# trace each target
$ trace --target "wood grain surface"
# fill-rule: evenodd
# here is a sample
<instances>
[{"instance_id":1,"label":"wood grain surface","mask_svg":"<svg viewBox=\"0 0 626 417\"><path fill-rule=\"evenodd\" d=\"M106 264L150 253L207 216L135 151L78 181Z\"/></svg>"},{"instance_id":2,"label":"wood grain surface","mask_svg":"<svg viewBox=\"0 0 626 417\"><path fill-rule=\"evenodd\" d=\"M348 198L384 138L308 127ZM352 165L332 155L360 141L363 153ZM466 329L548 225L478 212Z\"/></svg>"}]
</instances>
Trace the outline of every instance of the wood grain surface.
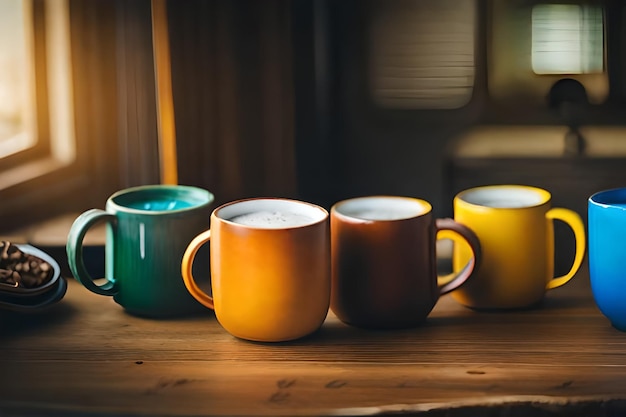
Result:
<instances>
[{"instance_id":1,"label":"wood grain surface","mask_svg":"<svg viewBox=\"0 0 626 417\"><path fill-rule=\"evenodd\" d=\"M233 338L220 327L212 312L192 317L164 320L149 319L128 315L110 298L93 294L71 279L65 299L46 311L28 314L0 311L0 415L129 416L272 415L368 415L401 413L432 416L499 415L576 415L603 416L626 415L626 334L614 329L594 305L585 269L566 286L549 292L541 306L530 310L507 312L476 312L460 306L448 296L443 296L423 326L405 330L375 331L352 328L338 321L331 313L318 333L296 342L273 344L253 343Z\"/></svg>"}]
</instances>

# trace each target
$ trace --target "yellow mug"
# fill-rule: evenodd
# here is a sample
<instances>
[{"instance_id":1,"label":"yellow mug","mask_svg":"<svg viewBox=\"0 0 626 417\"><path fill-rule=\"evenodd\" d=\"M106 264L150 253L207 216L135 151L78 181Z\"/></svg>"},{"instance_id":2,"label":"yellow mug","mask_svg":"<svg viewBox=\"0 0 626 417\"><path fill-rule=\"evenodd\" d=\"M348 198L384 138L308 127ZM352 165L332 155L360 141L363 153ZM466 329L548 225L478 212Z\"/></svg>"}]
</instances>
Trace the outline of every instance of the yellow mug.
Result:
<instances>
[{"instance_id":1,"label":"yellow mug","mask_svg":"<svg viewBox=\"0 0 626 417\"><path fill-rule=\"evenodd\" d=\"M565 208L551 208L551 194L543 189L521 185L493 185L464 190L454 197L454 219L474 231L481 243L482 259L471 280L450 294L454 299L465 306L476 309L510 309L531 307L541 302L547 290L554 289L567 283L576 273L580 267L585 253L585 228L579 215L573 211ZM568 273L559 277L554 277L554 220L563 221L573 230L576 246L573 263ZM454 241L453 268L457 270L463 267L472 255L466 242L447 230L443 236L440 232L439 238L450 238Z\"/></svg>"},{"instance_id":2,"label":"yellow mug","mask_svg":"<svg viewBox=\"0 0 626 417\"><path fill-rule=\"evenodd\" d=\"M328 211L319 206L295 200L275 198L260 198L236 201L220 206L211 213L210 229L199 234L190 242L183 256L181 270L184 283L191 295L207 307L214 310L217 319L224 329L238 338L264 342L278 342L301 338L314 332L322 325L328 313L330 301L330 240ZM207 294L197 284L192 273L194 258L201 247L210 240L211 285L212 295Z\"/></svg>"}]
</instances>

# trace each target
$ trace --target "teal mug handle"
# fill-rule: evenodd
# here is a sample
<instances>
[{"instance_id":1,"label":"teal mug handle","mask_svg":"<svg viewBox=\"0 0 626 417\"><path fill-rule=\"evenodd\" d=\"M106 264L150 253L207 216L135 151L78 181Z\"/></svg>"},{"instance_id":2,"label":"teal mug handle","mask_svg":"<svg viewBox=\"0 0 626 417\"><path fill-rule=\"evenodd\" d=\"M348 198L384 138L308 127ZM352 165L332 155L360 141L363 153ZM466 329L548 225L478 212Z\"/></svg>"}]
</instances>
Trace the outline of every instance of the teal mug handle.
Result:
<instances>
[{"instance_id":1,"label":"teal mug handle","mask_svg":"<svg viewBox=\"0 0 626 417\"><path fill-rule=\"evenodd\" d=\"M113 225L116 221L116 216L100 209L92 209L85 212L78 217L71 226L66 245L66 250L69 266L74 278L89 290L97 294L111 296L115 295L118 291L114 280L107 278L105 283L101 285L96 284L94 280L85 267L83 256L83 241L89 229L95 224L101 221L106 221Z\"/></svg>"}]
</instances>

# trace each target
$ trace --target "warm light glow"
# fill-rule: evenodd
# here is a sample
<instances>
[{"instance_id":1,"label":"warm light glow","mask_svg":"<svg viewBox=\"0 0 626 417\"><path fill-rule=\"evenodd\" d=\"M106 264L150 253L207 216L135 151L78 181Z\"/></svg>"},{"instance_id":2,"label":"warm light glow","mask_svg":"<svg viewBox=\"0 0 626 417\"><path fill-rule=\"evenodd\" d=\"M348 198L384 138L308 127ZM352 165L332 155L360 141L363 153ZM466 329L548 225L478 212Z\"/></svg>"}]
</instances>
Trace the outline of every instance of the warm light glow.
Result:
<instances>
[{"instance_id":1,"label":"warm light glow","mask_svg":"<svg viewBox=\"0 0 626 417\"><path fill-rule=\"evenodd\" d=\"M0 4L0 157L8 156L34 145L36 140L36 132L34 97L33 49L31 9L32 3L28 1L16 0L2 0Z\"/></svg>"},{"instance_id":2,"label":"warm light glow","mask_svg":"<svg viewBox=\"0 0 626 417\"><path fill-rule=\"evenodd\" d=\"M177 162L176 139L174 110L171 80L171 67L168 28L166 4L166 0L152 0L153 47L155 59L155 75L157 86L157 104L161 182L165 184L176 184L178 180L177 171Z\"/></svg>"},{"instance_id":3,"label":"warm light glow","mask_svg":"<svg viewBox=\"0 0 626 417\"><path fill-rule=\"evenodd\" d=\"M532 11L532 67L534 72L538 74L576 74L597 73L603 71L603 19L601 7L560 4L542 4L534 7Z\"/></svg>"},{"instance_id":4,"label":"warm light glow","mask_svg":"<svg viewBox=\"0 0 626 417\"><path fill-rule=\"evenodd\" d=\"M49 94L52 102L49 109L50 114L51 142L51 149L54 158L64 163L68 163L74 160L76 152L75 147L72 77L70 52L69 23L67 0L46 0L46 15L47 43L54 45L54 53L47 53L48 67L48 82ZM47 52L52 52L49 48Z\"/></svg>"},{"instance_id":5,"label":"warm light glow","mask_svg":"<svg viewBox=\"0 0 626 417\"><path fill-rule=\"evenodd\" d=\"M33 49L34 31L32 16L32 0L0 0L0 58L5 50L22 49L22 55L16 53L13 64L20 69L20 73L9 77L24 77L20 80L27 87L20 87L11 93L11 108L18 111L20 126L15 136L0 136L0 158L9 156L13 153L35 146L37 141L36 117L48 117L50 130L50 152L37 159L31 159L24 163L2 172L0 179L0 189L4 189L34 178L42 176L73 162L76 157L76 152L69 28L69 13L68 0L45 0L46 71L48 92L48 115L37 115L35 103L36 97L34 77L35 65ZM11 71L5 72L0 59L0 91L3 87L3 81ZM15 6L14 2L19 3L20 11L17 15L14 7L12 15L8 15L10 3ZM7 34L4 23L16 30ZM18 36L22 32L23 37Z\"/></svg>"}]
</instances>

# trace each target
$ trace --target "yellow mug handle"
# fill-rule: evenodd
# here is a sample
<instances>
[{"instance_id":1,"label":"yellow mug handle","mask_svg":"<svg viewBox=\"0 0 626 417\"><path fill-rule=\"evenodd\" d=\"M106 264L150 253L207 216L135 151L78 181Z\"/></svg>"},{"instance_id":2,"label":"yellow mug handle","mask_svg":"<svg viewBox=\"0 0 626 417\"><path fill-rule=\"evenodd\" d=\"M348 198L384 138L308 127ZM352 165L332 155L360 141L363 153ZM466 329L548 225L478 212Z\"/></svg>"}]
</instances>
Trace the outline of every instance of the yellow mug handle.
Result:
<instances>
[{"instance_id":1,"label":"yellow mug handle","mask_svg":"<svg viewBox=\"0 0 626 417\"><path fill-rule=\"evenodd\" d=\"M580 216L574 211L564 208L551 208L546 214L546 218L551 221L556 220L560 220L567 224L573 231L575 239L575 255L572 267L567 274L549 280L546 287L547 290L559 287L571 280L581 266L584 257L586 246L586 238L584 225Z\"/></svg>"},{"instance_id":2,"label":"yellow mug handle","mask_svg":"<svg viewBox=\"0 0 626 417\"><path fill-rule=\"evenodd\" d=\"M192 273L193 262L196 255L199 250L205 243L210 241L210 230L206 230L195 237L189 244L183 256L181 264L181 272L184 283L187 289L192 296L202 304L210 309L214 310L214 305L213 298L203 291L197 284Z\"/></svg>"}]
</instances>

